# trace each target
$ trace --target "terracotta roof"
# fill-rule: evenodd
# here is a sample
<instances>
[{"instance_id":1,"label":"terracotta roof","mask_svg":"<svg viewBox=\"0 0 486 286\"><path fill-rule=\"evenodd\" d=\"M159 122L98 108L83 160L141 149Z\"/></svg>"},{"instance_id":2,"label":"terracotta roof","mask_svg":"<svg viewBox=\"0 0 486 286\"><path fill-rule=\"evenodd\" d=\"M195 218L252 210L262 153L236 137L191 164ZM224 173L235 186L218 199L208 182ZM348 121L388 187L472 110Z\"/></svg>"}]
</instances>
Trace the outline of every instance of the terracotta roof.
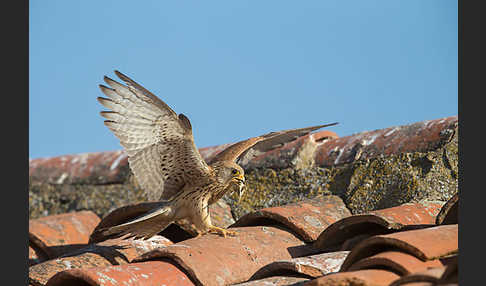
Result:
<instances>
[{"instance_id":1,"label":"terracotta roof","mask_svg":"<svg viewBox=\"0 0 486 286\"><path fill-rule=\"evenodd\" d=\"M322 195L279 206L263 208L246 214L235 221L229 206L223 203L212 205L211 215L216 225L233 228L238 236L224 238L212 233L194 238L189 225L173 225L153 238L146 240L126 240L114 239L99 241L89 237L96 227L126 220L136 215L145 203L134 203L129 207L116 209L100 218L91 211L82 211L31 219L29 223L29 285L244 285L248 286L271 285L424 285L436 283L458 285L458 223L457 212L459 197L456 193L447 202L425 200L403 203L393 207L353 214L346 201L336 195ZM434 140L449 140L451 135L443 128L457 123L457 116L443 119L359 134L340 138L324 133L297 140L247 164L255 166L295 165L296 154L312 144L313 154L320 165L366 158L406 150L426 150L435 146ZM31 169L36 178L56 182L67 172L63 180L78 180L97 177L76 165L81 162L75 156L64 159L66 169L41 172L43 161L35 159ZM101 181L116 180L121 177L113 173L125 160L114 152L111 156L105 156L105 168L91 169L97 174L109 174ZM200 150L206 157L213 156L224 148L217 146ZM84 165L96 158L87 155ZM321 141L326 136L334 139ZM338 149L341 155L334 158ZM332 145L331 151L324 151Z\"/></svg>"},{"instance_id":2,"label":"terracotta roof","mask_svg":"<svg viewBox=\"0 0 486 286\"><path fill-rule=\"evenodd\" d=\"M35 264L45 260L57 257L64 253L68 250L81 247L88 242L91 233L100 220L97 215L90 211L84 211L76 213L70 213L50 216L29 221L29 265Z\"/></svg>"},{"instance_id":3,"label":"terracotta roof","mask_svg":"<svg viewBox=\"0 0 486 286\"><path fill-rule=\"evenodd\" d=\"M383 285L388 285L392 282L400 277L396 274L392 272L384 270L378 269L368 269L364 270L358 271L341 272L321 277L313 280L302 285L307 286L333 286L337 285L341 286L364 285L362 286Z\"/></svg>"},{"instance_id":4,"label":"terracotta roof","mask_svg":"<svg viewBox=\"0 0 486 286\"><path fill-rule=\"evenodd\" d=\"M95 285L108 285L130 281L136 281L142 286L144 281L167 283L180 280L180 284L166 284L171 285L229 285L241 283L245 285L262 285L272 280L276 286L284 283L308 281L312 285L332 285L338 281L344 285L358 281L369 284L363 285L388 285L399 278L408 283L414 279L424 279L428 281L421 272L431 268L445 268L451 266L448 280L457 281L457 261L453 262L458 252L458 224L440 225L429 224L428 220L418 228L413 229L399 228L388 234L371 235L357 244L349 251L328 251L319 248L317 243L307 243L289 227L278 223L272 224L264 220L260 220L264 225L233 227L240 235L226 238L211 234L185 240L174 244L160 235L148 240L109 240L89 245L85 236L84 247L63 248L66 252L60 256L31 266L29 273L30 284L37 285L60 285L82 281ZM362 215L347 216L327 226L328 229L353 217L362 217ZM282 211L286 206L275 208L281 216L296 213ZM381 213L396 213L398 208L381 210ZM312 203L318 206L317 201L326 204L326 200L317 199ZM290 204L289 210L295 209L298 204ZM91 216L90 212L83 212L83 216ZM308 202L302 201L303 209ZM336 214L340 214L342 210L336 209ZM269 208L268 213L277 213ZM80 217L79 213L70 216ZM403 209L411 205L403 205ZM46 216L43 221L51 218Z\"/></svg>"},{"instance_id":5,"label":"terracotta roof","mask_svg":"<svg viewBox=\"0 0 486 286\"><path fill-rule=\"evenodd\" d=\"M315 198L302 201L298 203L290 204L280 207L265 208L248 214L240 218L232 227L272 224L280 224L289 228L301 237L304 241L309 242L316 240L320 233L331 224L341 219L352 215L346 207L343 200L336 196L330 195L328 196L319 196Z\"/></svg>"},{"instance_id":6,"label":"terracotta roof","mask_svg":"<svg viewBox=\"0 0 486 286\"><path fill-rule=\"evenodd\" d=\"M128 170L128 158L122 150L117 151L77 154L54 157L44 158L29 159L29 175L31 180L51 183L55 184L68 183L83 183L87 181L93 181L96 183L103 184L119 182Z\"/></svg>"},{"instance_id":7,"label":"terracotta roof","mask_svg":"<svg viewBox=\"0 0 486 286\"><path fill-rule=\"evenodd\" d=\"M296 274L300 274L316 278L327 274L339 271L343 262L349 253L349 251L339 251L335 252L323 253L295 258L287 260L277 260L261 268L252 275L251 279L254 280L260 279L266 277L270 277L280 274L278 273L292 272Z\"/></svg>"},{"instance_id":8,"label":"terracotta roof","mask_svg":"<svg viewBox=\"0 0 486 286\"><path fill-rule=\"evenodd\" d=\"M365 132L332 140L320 146L316 154L316 164L324 166L336 165L361 159L361 160L373 158L380 155L384 155L397 154L405 152L422 152L435 149L439 145L446 141L450 140L454 134L454 128L457 127L458 116L453 116L436 120L428 120L408 125L391 127L388 128Z\"/></svg>"},{"instance_id":9,"label":"terracotta roof","mask_svg":"<svg viewBox=\"0 0 486 286\"><path fill-rule=\"evenodd\" d=\"M435 216L439 211L443 203L437 202L424 202L418 203L408 203L395 207L380 210L372 211L366 214L356 215L343 219L325 229L320 235L315 242L315 246L320 249L324 249L331 248L339 245L342 250L348 250L359 241L372 235L387 233L399 230L406 227L411 228L422 225L433 224L435 221Z\"/></svg>"},{"instance_id":10,"label":"terracotta roof","mask_svg":"<svg viewBox=\"0 0 486 286\"><path fill-rule=\"evenodd\" d=\"M152 261L148 263L146 262L104 267L91 267L79 269L72 269L60 272L53 276L46 285L182 285L194 285L186 275L176 266L170 263L162 261Z\"/></svg>"}]
</instances>

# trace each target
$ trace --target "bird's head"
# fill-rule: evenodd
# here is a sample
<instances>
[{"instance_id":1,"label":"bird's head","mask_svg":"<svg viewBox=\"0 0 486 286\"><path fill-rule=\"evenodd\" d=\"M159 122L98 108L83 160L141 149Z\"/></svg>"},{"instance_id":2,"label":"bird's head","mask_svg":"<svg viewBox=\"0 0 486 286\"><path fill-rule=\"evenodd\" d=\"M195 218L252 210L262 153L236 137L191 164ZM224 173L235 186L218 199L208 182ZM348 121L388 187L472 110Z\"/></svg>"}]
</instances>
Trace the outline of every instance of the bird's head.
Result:
<instances>
[{"instance_id":1,"label":"bird's head","mask_svg":"<svg viewBox=\"0 0 486 286\"><path fill-rule=\"evenodd\" d=\"M224 161L222 162L218 162L215 164L213 164L213 167L216 172L216 175L221 184L227 185L230 189L238 191L239 199L240 201L245 189L245 182L244 171L242 167L237 164L231 161Z\"/></svg>"}]
</instances>

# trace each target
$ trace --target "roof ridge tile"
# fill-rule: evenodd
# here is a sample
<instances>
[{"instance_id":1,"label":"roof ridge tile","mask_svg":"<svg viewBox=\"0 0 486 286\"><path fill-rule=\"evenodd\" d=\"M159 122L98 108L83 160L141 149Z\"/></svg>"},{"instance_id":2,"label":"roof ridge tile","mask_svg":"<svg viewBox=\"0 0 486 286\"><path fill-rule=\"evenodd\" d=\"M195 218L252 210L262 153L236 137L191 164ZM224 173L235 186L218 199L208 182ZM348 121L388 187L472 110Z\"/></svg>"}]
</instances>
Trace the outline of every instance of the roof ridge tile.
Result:
<instances>
[{"instance_id":1,"label":"roof ridge tile","mask_svg":"<svg viewBox=\"0 0 486 286\"><path fill-rule=\"evenodd\" d=\"M359 159L371 159L381 154L385 155L396 154L406 152L423 152L436 149L448 142L454 133L454 129L458 126L458 115L438 119L422 121L400 126L396 126L370 131L366 131L328 141L327 143L319 146L315 153L315 163L319 166L333 166L352 162Z\"/></svg>"}]
</instances>

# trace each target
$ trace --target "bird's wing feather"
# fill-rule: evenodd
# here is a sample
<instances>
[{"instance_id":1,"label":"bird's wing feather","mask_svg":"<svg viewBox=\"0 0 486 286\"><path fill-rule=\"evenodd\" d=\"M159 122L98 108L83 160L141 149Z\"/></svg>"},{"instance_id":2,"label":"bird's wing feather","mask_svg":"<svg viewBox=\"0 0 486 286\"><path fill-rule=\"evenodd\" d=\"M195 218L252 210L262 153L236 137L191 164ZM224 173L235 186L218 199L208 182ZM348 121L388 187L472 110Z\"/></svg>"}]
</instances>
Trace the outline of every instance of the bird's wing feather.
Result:
<instances>
[{"instance_id":1,"label":"bird's wing feather","mask_svg":"<svg viewBox=\"0 0 486 286\"><path fill-rule=\"evenodd\" d=\"M209 174L210 169L201 156L195 145L190 122L188 118L182 114L177 115L169 106L157 97L122 73L115 71L116 75L126 83L126 86L105 76L104 80L109 86L100 85L101 90L108 98L98 97L99 102L111 111L102 111L101 115L106 118L105 125L118 137L128 156L129 165L137 180L146 193L149 200L168 199L180 191L186 183L205 176Z\"/></svg>"},{"instance_id":2,"label":"bird's wing feather","mask_svg":"<svg viewBox=\"0 0 486 286\"><path fill-rule=\"evenodd\" d=\"M148 213L150 213L167 205L167 202L142 202L140 203L130 204L116 209L112 211L102 218L102 219L92 232L90 236L89 243L96 243L114 237L105 235L102 231L110 228L114 226L120 225L130 221L132 221Z\"/></svg>"},{"instance_id":3,"label":"bird's wing feather","mask_svg":"<svg viewBox=\"0 0 486 286\"><path fill-rule=\"evenodd\" d=\"M224 150L211 159L210 163L229 160L239 163L246 163L253 158L263 153L281 146L313 131L326 127L338 124L338 122L334 123L308 127L295 129L284 130L275 132L271 132L260 136L254 137L235 143Z\"/></svg>"},{"instance_id":4,"label":"bird's wing feather","mask_svg":"<svg viewBox=\"0 0 486 286\"><path fill-rule=\"evenodd\" d=\"M121 237L127 235L129 235L125 238L134 237L135 239L142 238L147 239L155 235L166 228L173 220L171 216L167 215L170 211L170 206L161 206L141 216L122 224L110 227L104 228L99 230L104 237Z\"/></svg>"}]
</instances>

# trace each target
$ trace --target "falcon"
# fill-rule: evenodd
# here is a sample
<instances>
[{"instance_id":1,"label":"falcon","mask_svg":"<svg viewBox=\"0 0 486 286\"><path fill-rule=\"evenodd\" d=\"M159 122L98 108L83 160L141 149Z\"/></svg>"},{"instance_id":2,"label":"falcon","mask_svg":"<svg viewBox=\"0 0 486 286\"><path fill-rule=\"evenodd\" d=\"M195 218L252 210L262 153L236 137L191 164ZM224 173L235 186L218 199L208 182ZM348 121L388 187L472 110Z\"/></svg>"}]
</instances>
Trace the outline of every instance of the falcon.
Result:
<instances>
[{"instance_id":1,"label":"falcon","mask_svg":"<svg viewBox=\"0 0 486 286\"><path fill-rule=\"evenodd\" d=\"M193 224L199 236L210 232L225 236L236 235L236 232L212 225L208 207L229 192L238 192L240 200L245 190L245 181L244 170L238 163L287 143L318 129L337 124L337 123L273 132L235 143L219 153L208 162L204 160L195 145L191 123L184 114L177 114L163 101L146 89L119 71L114 72L125 84L120 83L106 76L104 80L108 86L98 85L106 97L96 98L108 110L100 113L105 119L104 123L119 140L127 155L130 168L150 202L143 203L144 211L136 217L117 225L98 227L92 235L98 241L108 238L118 237L140 239L147 239L157 234L174 222L185 219Z\"/></svg>"}]
</instances>

